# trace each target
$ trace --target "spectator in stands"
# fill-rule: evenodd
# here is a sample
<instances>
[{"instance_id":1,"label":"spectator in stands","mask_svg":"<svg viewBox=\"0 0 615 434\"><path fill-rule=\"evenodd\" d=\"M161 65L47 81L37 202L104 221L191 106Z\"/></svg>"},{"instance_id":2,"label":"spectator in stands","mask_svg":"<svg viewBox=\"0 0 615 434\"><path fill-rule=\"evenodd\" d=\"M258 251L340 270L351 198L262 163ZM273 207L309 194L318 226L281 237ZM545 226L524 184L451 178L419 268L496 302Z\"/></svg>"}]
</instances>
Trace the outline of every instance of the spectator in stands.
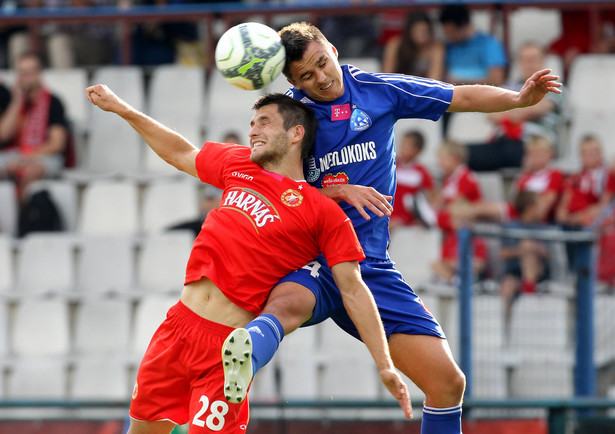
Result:
<instances>
[{"instance_id":1,"label":"spectator in stands","mask_svg":"<svg viewBox=\"0 0 615 434\"><path fill-rule=\"evenodd\" d=\"M514 109L506 112L491 113L487 116L493 125L495 131L494 138L488 144L474 144L469 147L469 155L468 166L475 171L489 171L504 168L519 168L522 164L524 149L523 142L533 135L542 135L548 137L554 145L558 143L558 131L563 105L563 99L561 94L551 94L534 106ZM544 69L545 53L544 48L536 42L527 42L521 46L517 54L517 63L521 74L519 79L504 86L511 90L517 91L521 89L524 83L535 71Z\"/></svg>"},{"instance_id":2,"label":"spectator in stands","mask_svg":"<svg viewBox=\"0 0 615 434\"><path fill-rule=\"evenodd\" d=\"M532 294L536 293L536 284L548 277L548 265L549 249L545 243L531 239L523 239L503 238L499 256L504 262L504 271L500 283L500 293L504 300L505 326L509 324L511 308L514 300L519 293ZM504 223L505 228L537 229L545 226L542 222L542 210L540 204L540 197L535 191L521 191L515 198L514 207L517 218Z\"/></svg>"},{"instance_id":3,"label":"spectator in stands","mask_svg":"<svg viewBox=\"0 0 615 434\"><path fill-rule=\"evenodd\" d=\"M95 22L49 24L42 29L42 40L44 48L44 52L48 65L52 68L66 69L80 66L103 65L113 62L117 45L116 36L116 24ZM39 0L27 3L28 8L49 8L68 7L82 9L115 5L109 0ZM9 40L9 56L11 65L15 65L16 60L21 54L32 51L31 36L27 29L12 34Z\"/></svg>"},{"instance_id":4,"label":"spectator in stands","mask_svg":"<svg viewBox=\"0 0 615 434\"><path fill-rule=\"evenodd\" d=\"M13 88L10 104L0 119L0 142L10 141L9 145L0 152L0 175L16 179L18 192L23 192L28 184L37 179L58 175L64 167L66 150L69 138L68 125L62 104L58 98L50 93L42 83L42 65L38 56L27 52L16 61L16 82Z\"/></svg>"},{"instance_id":5,"label":"spectator in stands","mask_svg":"<svg viewBox=\"0 0 615 434\"><path fill-rule=\"evenodd\" d=\"M408 15L404 31L401 35L393 37L385 44L382 63L382 73L401 73L409 75L418 76L441 80L444 72L444 45L436 39L432 20L425 12L416 12Z\"/></svg>"},{"instance_id":6,"label":"spectator in stands","mask_svg":"<svg viewBox=\"0 0 615 434\"><path fill-rule=\"evenodd\" d=\"M579 230L593 225L596 220L615 197L615 175L604 162L601 144L595 136L587 135L581 139L580 156L582 167L581 171L570 176L565 185L564 192L556 210L556 222L568 230ZM575 246L572 242L566 245L569 266L573 265Z\"/></svg>"},{"instance_id":7,"label":"spectator in stands","mask_svg":"<svg viewBox=\"0 0 615 434\"><path fill-rule=\"evenodd\" d=\"M443 143L438 152L438 162L444 177L442 187L434 202L437 212L437 222L443 233L442 243L441 260L431 265L437 278L447 283L451 283L458 269L457 240L456 230L470 222L466 219L458 217L458 209L472 208L475 204L481 201L481 192L477 179L465 164L467 157L467 149L462 145L451 141ZM473 239L474 255L473 264L475 273L478 277L485 269L487 256L486 243L480 238L476 237Z\"/></svg>"},{"instance_id":8,"label":"spectator in stands","mask_svg":"<svg viewBox=\"0 0 615 434\"><path fill-rule=\"evenodd\" d=\"M237 131L227 131L224 136L222 140L223 143L243 144Z\"/></svg>"},{"instance_id":9,"label":"spectator in stands","mask_svg":"<svg viewBox=\"0 0 615 434\"><path fill-rule=\"evenodd\" d=\"M445 66L446 71L445 81L456 84L469 84L478 83L499 86L503 84L505 79L507 59L502 43L491 35L476 31L471 24L469 10L463 5L447 5L441 10L440 21L443 27L446 43Z\"/></svg>"},{"instance_id":10,"label":"spectator in stands","mask_svg":"<svg viewBox=\"0 0 615 434\"><path fill-rule=\"evenodd\" d=\"M412 130L404 134L399 145L399 151L397 155L397 188L395 193L394 202L395 206L390 217L390 231L394 230L396 227L404 225L412 225L418 223L417 218L422 216L415 216L412 210L416 207L415 200L418 195L423 195L428 204L433 202L435 195L433 179L427 168L418 161L418 157L424 148L425 144L424 136L418 131Z\"/></svg>"}]
</instances>

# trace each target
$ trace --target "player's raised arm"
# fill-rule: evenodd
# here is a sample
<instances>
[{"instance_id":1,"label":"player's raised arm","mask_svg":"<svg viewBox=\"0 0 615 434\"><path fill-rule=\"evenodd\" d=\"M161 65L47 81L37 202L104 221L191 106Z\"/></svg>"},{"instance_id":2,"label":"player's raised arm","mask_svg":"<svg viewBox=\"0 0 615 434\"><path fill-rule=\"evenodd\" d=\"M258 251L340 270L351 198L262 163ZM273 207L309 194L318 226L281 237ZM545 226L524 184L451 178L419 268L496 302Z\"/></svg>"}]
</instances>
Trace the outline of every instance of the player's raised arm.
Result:
<instances>
[{"instance_id":1,"label":"player's raised arm","mask_svg":"<svg viewBox=\"0 0 615 434\"><path fill-rule=\"evenodd\" d=\"M198 178L195 162L199 150L182 136L136 109L113 93L106 85L98 84L86 89L86 95L89 101L103 110L117 114L129 123L142 137L151 148L164 160L178 169Z\"/></svg>"},{"instance_id":2,"label":"player's raised arm","mask_svg":"<svg viewBox=\"0 0 615 434\"><path fill-rule=\"evenodd\" d=\"M384 329L373 297L361 277L358 261L336 263L331 269L336 284L340 290L345 307L350 317L354 323L362 339L375 361L382 381L392 395L397 399L407 418L412 418L412 410L407 387L395 369L389 351Z\"/></svg>"}]
</instances>

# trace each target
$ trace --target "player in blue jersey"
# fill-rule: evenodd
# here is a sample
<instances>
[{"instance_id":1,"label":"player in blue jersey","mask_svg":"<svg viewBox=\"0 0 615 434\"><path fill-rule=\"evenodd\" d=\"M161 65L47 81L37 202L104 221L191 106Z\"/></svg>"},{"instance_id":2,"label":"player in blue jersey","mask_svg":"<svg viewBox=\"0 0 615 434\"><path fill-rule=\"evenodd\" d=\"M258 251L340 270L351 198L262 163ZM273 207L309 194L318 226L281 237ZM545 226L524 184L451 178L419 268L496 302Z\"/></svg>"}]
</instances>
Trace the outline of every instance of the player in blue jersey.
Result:
<instances>
[{"instance_id":1,"label":"player in blue jersey","mask_svg":"<svg viewBox=\"0 0 615 434\"><path fill-rule=\"evenodd\" d=\"M352 220L367 258L361 262L362 275L378 305L395 365L424 391L426 398L423 413L422 434L457 434L461 432L461 403L465 387L465 377L455 362L440 326L396 269L387 254L389 217L396 183L395 166L394 126L397 120L403 118L422 118L437 121L445 111L497 112L536 104L549 92L560 93L558 79L547 70L536 72L518 93L491 86L456 86L428 79L397 74L372 74L348 65L339 66L337 51L317 28L307 23L293 23L280 31L287 55L284 73L294 87L286 93L314 108L319 122L316 143L304 169L308 182L322 189L322 193L336 200ZM329 317L352 336L359 336L347 315L325 260L319 259L286 276L274 289L262 314L246 326L253 339L253 369L254 373L271 359L283 335L302 325L316 324Z\"/></svg>"}]
</instances>

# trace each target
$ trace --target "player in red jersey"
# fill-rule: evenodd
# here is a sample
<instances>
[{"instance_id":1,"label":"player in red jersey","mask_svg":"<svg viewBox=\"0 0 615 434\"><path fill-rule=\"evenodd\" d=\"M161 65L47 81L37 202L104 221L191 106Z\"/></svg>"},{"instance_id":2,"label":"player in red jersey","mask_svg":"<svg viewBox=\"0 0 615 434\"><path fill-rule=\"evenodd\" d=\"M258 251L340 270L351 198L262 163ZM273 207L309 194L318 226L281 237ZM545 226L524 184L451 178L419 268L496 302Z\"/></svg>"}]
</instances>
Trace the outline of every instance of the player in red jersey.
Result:
<instances>
[{"instance_id":1,"label":"player in red jersey","mask_svg":"<svg viewBox=\"0 0 615 434\"><path fill-rule=\"evenodd\" d=\"M130 124L159 156L176 168L224 190L221 206L210 212L194 245L188 263L184 290L178 303L170 309L165 320L156 332L140 365L130 410L131 421L130 434L171 432L175 424L190 423L189 433L205 432L234 433L245 432L249 417L247 400L233 405L225 401L221 348L226 337L233 329L244 326L260 313L274 284L288 273L299 268L322 252L331 266L336 281L343 293L346 307L375 360L383 382L400 403L409 418L411 413L407 388L393 367L381 321L371 294L361 279L358 263L364 255L350 221L336 203L322 195L303 180L302 160L313 143L316 123L312 110L301 103L278 93L257 100L250 135L250 148L226 144L207 142L200 151L181 136L141 113L120 99L103 84L86 89L87 99L104 110L118 114ZM235 383L237 391L250 385Z\"/></svg>"}]
</instances>

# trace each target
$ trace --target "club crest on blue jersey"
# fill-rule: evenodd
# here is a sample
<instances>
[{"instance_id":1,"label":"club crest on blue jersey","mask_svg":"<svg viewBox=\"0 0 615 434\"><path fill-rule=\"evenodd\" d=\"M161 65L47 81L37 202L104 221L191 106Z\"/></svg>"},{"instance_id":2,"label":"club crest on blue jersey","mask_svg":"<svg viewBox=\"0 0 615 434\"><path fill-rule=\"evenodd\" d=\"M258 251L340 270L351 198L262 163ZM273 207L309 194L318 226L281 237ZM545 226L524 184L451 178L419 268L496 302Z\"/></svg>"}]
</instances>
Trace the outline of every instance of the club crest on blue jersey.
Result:
<instances>
[{"instance_id":1,"label":"club crest on blue jersey","mask_svg":"<svg viewBox=\"0 0 615 434\"><path fill-rule=\"evenodd\" d=\"M309 156L307 160L306 181L309 183L313 183L315 182L319 179L321 171L318 169L316 165L316 161L314 156Z\"/></svg>"},{"instance_id":2,"label":"club crest on blue jersey","mask_svg":"<svg viewBox=\"0 0 615 434\"><path fill-rule=\"evenodd\" d=\"M350 120L350 126L353 131L363 131L369 128L372 124L371 118L362 110L355 108L352 113Z\"/></svg>"}]
</instances>

